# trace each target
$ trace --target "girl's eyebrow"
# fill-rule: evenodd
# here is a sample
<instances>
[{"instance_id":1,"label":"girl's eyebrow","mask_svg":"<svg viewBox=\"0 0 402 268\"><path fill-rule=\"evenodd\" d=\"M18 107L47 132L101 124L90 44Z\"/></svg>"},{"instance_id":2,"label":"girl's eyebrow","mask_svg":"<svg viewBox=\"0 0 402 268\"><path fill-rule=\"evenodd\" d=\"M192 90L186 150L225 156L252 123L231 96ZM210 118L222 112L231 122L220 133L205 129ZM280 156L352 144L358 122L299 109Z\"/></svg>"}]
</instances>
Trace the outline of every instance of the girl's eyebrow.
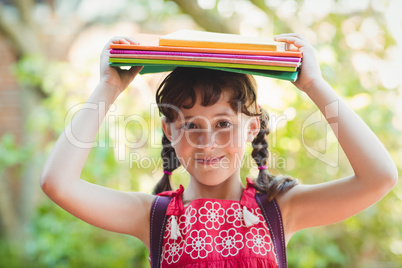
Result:
<instances>
[{"instance_id":1,"label":"girl's eyebrow","mask_svg":"<svg viewBox=\"0 0 402 268\"><path fill-rule=\"evenodd\" d=\"M224 112L226 113L220 113L213 115L213 118L222 116L231 117L236 117L236 115L232 113L228 113ZM194 118L195 117L200 117L203 115L198 115L194 116L190 115L191 116L185 116L184 118L185 120Z\"/></svg>"},{"instance_id":2,"label":"girl's eyebrow","mask_svg":"<svg viewBox=\"0 0 402 268\"><path fill-rule=\"evenodd\" d=\"M217 113L219 114L216 114L212 117L216 118L217 117L229 117L234 118L232 117L236 117L238 116L234 113Z\"/></svg>"}]
</instances>

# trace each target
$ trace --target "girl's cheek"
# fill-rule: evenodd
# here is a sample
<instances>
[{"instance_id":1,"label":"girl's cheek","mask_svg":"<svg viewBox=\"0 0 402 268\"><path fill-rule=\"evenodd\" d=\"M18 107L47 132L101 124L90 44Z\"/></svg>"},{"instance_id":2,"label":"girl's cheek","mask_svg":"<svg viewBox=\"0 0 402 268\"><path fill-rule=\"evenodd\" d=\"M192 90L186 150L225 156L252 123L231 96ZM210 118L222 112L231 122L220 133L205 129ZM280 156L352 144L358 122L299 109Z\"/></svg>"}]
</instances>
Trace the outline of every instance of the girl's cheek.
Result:
<instances>
[{"instance_id":1,"label":"girl's cheek","mask_svg":"<svg viewBox=\"0 0 402 268\"><path fill-rule=\"evenodd\" d=\"M187 147L196 148L200 145L200 134L199 132L191 131L193 132L187 131L189 132L185 132L182 138L183 140L182 144L186 144Z\"/></svg>"}]
</instances>

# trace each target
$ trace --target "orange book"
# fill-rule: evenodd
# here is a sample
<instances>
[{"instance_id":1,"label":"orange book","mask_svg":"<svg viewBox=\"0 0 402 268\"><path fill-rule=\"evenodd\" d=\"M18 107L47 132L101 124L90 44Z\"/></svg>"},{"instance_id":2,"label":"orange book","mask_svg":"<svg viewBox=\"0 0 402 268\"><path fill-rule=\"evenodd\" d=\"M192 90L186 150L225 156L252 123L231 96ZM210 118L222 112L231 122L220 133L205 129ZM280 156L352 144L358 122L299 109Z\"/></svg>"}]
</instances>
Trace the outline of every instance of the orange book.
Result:
<instances>
[{"instance_id":1,"label":"orange book","mask_svg":"<svg viewBox=\"0 0 402 268\"><path fill-rule=\"evenodd\" d=\"M181 30L160 37L159 44L161 46L191 47L208 48L234 49L251 50L283 51L289 50L289 45L284 42L277 42L269 38L244 36L236 34L229 34L200 31L190 30Z\"/></svg>"},{"instance_id":2,"label":"orange book","mask_svg":"<svg viewBox=\"0 0 402 268\"><path fill-rule=\"evenodd\" d=\"M272 51L252 50L230 49L209 48L187 47L174 47L160 46L159 41L160 35L150 34L136 34L134 38L141 44L137 45L115 44L110 44L110 48L115 49L138 50L160 51L181 52L211 53L220 54L252 55L273 56L296 57L301 58L303 53L296 51Z\"/></svg>"}]
</instances>

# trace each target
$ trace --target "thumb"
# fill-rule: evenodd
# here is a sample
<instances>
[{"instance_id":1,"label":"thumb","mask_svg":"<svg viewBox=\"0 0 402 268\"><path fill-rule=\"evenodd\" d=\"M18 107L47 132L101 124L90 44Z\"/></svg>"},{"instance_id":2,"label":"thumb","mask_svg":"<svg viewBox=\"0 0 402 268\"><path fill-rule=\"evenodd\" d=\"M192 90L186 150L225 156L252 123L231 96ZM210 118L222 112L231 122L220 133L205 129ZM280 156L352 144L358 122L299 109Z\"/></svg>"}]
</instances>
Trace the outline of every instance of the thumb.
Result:
<instances>
[{"instance_id":1,"label":"thumb","mask_svg":"<svg viewBox=\"0 0 402 268\"><path fill-rule=\"evenodd\" d=\"M131 66L131 69L130 67L129 71L134 78L141 70L142 70L144 66Z\"/></svg>"}]
</instances>

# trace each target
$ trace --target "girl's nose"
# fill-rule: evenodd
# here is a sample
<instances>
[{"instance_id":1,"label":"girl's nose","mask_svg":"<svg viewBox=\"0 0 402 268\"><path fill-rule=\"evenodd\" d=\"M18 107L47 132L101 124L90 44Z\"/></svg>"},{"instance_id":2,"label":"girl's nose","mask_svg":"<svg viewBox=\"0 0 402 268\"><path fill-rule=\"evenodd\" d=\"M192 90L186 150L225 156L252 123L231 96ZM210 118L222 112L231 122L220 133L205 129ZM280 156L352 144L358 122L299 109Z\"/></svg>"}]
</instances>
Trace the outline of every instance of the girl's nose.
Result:
<instances>
[{"instance_id":1,"label":"girl's nose","mask_svg":"<svg viewBox=\"0 0 402 268\"><path fill-rule=\"evenodd\" d=\"M203 149L212 148L216 147L216 135L213 134L214 132L210 130L206 129L201 129L203 130L198 130L193 132L189 134L188 139L189 144L195 148L199 148Z\"/></svg>"},{"instance_id":2,"label":"girl's nose","mask_svg":"<svg viewBox=\"0 0 402 268\"><path fill-rule=\"evenodd\" d=\"M208 148L212 148L216 146L216 142L215 135L213 135L213 131L209 130L204 130L199 137L198 141L198 145L197 148L201 148L205 149Z\"/></svg>"}]
</instances>

